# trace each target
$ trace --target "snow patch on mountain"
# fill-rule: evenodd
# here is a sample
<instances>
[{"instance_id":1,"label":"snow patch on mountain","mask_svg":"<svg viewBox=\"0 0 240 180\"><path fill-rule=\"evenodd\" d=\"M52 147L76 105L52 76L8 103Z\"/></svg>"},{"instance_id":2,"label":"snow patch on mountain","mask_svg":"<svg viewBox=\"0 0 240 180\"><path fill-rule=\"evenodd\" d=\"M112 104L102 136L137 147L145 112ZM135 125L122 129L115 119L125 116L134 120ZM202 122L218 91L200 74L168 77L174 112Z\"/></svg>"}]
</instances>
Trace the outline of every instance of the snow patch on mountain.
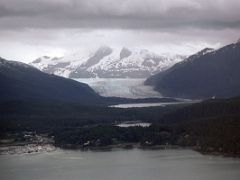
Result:
<instances>
[{"instance_id":1,"label":"snow patch on mountain","mask_svg":"<svg viewBox=\"0 0 240 180\"><path fill-rule=\"evenodd\" d=\"M67 55L63 57L53 57L53 58L46 56L37 59L30 64L43 71L49 73L71 78L93 78L97 77L104 78L144 78L162 71L170 67L176 63L181 61L186 58L186 56L178 55L159 55L155 53L149 51L145 49L137 49L119 48L101 47L95 51L83 52L79 52Z\"/></svg>"}]
</instances>

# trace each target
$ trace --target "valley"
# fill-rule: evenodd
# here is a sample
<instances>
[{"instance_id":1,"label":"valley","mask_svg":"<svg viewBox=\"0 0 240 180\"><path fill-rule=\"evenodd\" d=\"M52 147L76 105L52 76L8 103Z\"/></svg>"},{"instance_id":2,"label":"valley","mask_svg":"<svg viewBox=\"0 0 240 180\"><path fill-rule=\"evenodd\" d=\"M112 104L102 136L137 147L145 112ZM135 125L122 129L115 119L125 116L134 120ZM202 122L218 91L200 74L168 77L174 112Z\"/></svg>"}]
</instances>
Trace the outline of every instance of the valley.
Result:
<instances>
[{"instance_id":1,"label":"valley","mask_svg":"<svg viewBox=\"0 0 240 180\"><path fill-rule=\"evenodd\" d=\"M159 80L165 80L165 76L170 78L178 69L195 66L195 61L207 67L211 67L216 60L215 55L222 54L229 57L235 64L234 68L238 68L237 56L229 56L229 51L233 51L237 55L238 53L239 43L234 43L215 51L211 49L205 49L181 62L160 73L150 77L145 82L145 78L84 78L70 79L52 74L42 72L32 66L21 63L0 59L0 78L2 82L0 108L1 116L1 137L6 139L13 134L19 134L25 131L40 134L44 133L54 137L54 146L69 149L75 148L80 149L84 148L87 142L89 148L102 148L110 146L116 146L127 143L138 143L142 147L152 147L165 145L187 147L197 150L204 153L213 153L234 156L239 156L240 153L238 140L239 134L237 130L239 126L239 96L228 98L221 96L222 88L216 89L215 93L220 95L215 98L212 96L201 99L182 99L182 96L175 96L165 97L154 85ZM119 127L114 125L126 122L131 122L150 123L150 127ZM238 74L233 73L231 76L234 84L238 87L239 81L235 80ZM233 65L222 59L218 60L224 64L227 70ZM226 87L225 93L229 93L228 96L232 95L231 87ZM210 64L204 59L209 57L214 59ZM16 135L13 142L18 143L19 136ZM183 87L189 90L192 90L191 85ZM201 78L206 74L196 72ZM223 78L226 77L224 73L219 73ZM186 77L178 75L175 79ZM197 84L199 81L188 81ZM176 84L171 83L171 85L179 85L177 81ZM164 89L163 94L167 95ZM207 87L203 90L208 91ZM237 92L236 88L233 92ZM224 127L224 131L220 130Z\"/></svg>"},{"instance_id":2,"label":"valley","mask_svg":"<svg viewBox=\"0 0 240 180\"><path fill-rule=\"evenodd\" d=\"M0 0L0 180L240 180L240 10L240 0L147 0L7 0Z\"/></svg>"}]
</instances>

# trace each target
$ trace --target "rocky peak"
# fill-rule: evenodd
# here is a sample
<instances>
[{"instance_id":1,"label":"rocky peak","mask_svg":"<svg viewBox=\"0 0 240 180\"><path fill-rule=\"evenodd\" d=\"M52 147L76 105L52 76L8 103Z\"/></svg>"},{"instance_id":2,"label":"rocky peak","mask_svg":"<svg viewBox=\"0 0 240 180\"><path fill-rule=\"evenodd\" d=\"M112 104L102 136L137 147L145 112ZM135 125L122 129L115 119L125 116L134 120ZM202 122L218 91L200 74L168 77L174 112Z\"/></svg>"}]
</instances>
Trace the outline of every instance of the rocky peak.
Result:
<instances>
[{"instance_id":1,"label":"rocky peak","mask_svg":"<svg viewBox=\"0 0 240 180\"><path fill-rule=\"evenodd\" d=\"M206 48L202 50L197 54L202 55L204 55L208 53L213 52L215 50L212 48Z\"/></svg>"},{"instance_id":2,"label":"rocky peak","mask_svg":"<svg viewBox=\"0 0 240 180\"><path fill-rule=\"evenodd\" d=\"M123 47L120 53L120 59L126 58L130 56L132 53L130 50L124 47L124 49Z\"/></svg>"}]
</instances>

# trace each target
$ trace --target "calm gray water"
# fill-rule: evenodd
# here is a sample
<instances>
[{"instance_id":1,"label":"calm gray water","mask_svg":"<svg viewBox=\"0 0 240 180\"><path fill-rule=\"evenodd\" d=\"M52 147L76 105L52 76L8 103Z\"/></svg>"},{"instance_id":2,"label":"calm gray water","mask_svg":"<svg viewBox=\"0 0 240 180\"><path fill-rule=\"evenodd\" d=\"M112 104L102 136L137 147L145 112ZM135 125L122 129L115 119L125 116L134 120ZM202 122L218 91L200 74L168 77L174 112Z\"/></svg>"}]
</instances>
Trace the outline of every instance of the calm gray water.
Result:
<instances>
[{"instance_id":1,"label":"calm gray water","mask_svg":"<svg viewBox=\"0 0 240 180\"><path fill-rule=\"evenodd\" d=\"M153 103L140 103L124 104L119 104L110 106L110 107L121 108L126 108L141 107L154 107L159 106L164 107L170 105L174 105L186 103L191 103L189 102L188 102L182 101L184 102L169 102ZM194 101L191 102L192 104Z\"/></svg>"},{"instance_id":2,"label":"calm gray water","mask_svg":"<svg viewBox=\"0 0 240 180\"><path fill-rule=\"evenodd\" d=\"M122 127L126 127L124 128L129 127L134 127L138 126L143 127L148 127L152 124L150 123L139 122L137 123L123 123L125 122L118 124L115 126Z\"/></svg>"},{"instance_id":3,"label":"calm gray water","mask_svg":"<svg viewBox=\"0 0 240 180\"><path fill-rule=\"evenodd\" d=\"M3 180L239 180L240 176L240 160L232 158L225 158L213 156L205 156L191 150L142 150L138 149L128 150L121 150L117 150L102 152L95 152L89 151L85 152L77 151L67 151L59 150L49 153L34 155L8 155L0 156L0 179Z\"/></svg>"}]
</instances>

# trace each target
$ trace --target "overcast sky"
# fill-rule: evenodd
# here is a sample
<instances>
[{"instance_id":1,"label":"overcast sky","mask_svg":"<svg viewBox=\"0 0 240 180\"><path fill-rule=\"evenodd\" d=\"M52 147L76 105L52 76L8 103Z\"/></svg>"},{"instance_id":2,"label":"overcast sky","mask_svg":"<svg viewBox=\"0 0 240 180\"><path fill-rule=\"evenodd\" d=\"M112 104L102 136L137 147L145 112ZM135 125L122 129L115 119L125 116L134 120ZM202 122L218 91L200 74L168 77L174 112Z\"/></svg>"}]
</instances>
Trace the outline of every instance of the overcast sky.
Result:
<instances>
[{"instance_id":1,"label":"overcast sky","mask_svg":"<svg viewBox=\"0 0 240 180\"><path fill-rule=\"evenodd\" d=\"M17 60L25 62L29 62L42 55L59 56L82 49L90 49L105 45L116 47L136 47L149 49L158 53L189 54L193 53L207 46L217 48L229 43L236 41L240 36L240 0L0 0L0 56L9 59Z\"/></svg>"}]
</instances>

